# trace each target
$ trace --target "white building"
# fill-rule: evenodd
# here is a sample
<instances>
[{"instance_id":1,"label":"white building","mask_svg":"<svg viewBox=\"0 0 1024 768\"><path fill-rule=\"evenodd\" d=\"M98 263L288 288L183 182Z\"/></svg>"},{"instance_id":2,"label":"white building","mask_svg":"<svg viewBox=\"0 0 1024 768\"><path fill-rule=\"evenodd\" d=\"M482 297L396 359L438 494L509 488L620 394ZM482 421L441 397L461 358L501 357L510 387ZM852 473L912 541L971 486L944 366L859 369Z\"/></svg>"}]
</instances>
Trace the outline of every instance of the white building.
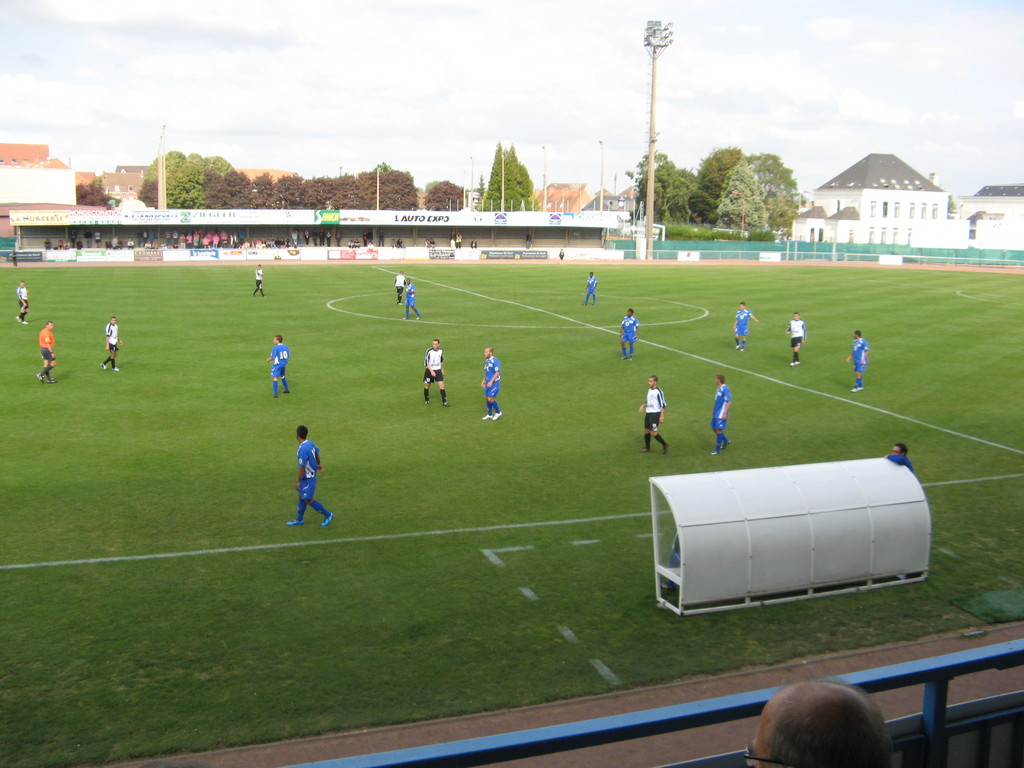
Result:
<instances>
[{"instance_id":1,"label":"white building","mask_svg":"<svg viewBox=\"0 0 1024 768\"><path fill-rule=\"evenodd\" d=\"M948 218L949 195L936 184L934 178L926 178L892 154L870 154L815 190L815 198L812 206L798 215L793 224L793 239L815 242L884 244L929 247L963 248L969 246L967 222Z\"/></svg>"},{"instance_id":2,"label":"white building","mask_svg":"<svg viewBox=\"0 0 1024 768\"><path fill-rule=\"evenodd\" d=\"M959 213L961 218L969 222L970 230L970 245L984 249L1024 250L1024 184L986 186L973 196L968 196L960 198Z\"/></svg>"}]
</instances>

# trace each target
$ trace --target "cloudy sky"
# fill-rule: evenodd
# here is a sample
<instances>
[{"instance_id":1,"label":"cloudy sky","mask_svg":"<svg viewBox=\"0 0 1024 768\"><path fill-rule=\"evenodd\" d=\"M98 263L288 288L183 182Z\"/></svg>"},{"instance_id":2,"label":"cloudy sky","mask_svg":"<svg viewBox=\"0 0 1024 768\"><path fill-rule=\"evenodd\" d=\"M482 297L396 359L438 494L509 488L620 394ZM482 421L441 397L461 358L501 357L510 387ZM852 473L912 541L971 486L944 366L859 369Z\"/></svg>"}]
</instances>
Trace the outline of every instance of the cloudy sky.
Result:
<instances>
[{"instance_id":1,"label":"cloudy sky","mask_svg":"<svg viewBox=\"0 0 1024 768\"><path fill-rule=\"evenodd\" d=\"M375 0L205 0L35 0L31 3L0 0L5 44L0 49L0 142L42 143L77 170L105 171L120 165L152 162L165 124L168 150L223 156L236 167L289 169L306 177L368 170L381 162L412 173L418 186L445 178L461 185L488 172L497 141L514 144L538 188L546 180L600 186L603 145L605 188L623 189L647 146L650 59L642 40L648 19L674 23L674 43L658 58L658 147L679 166L695 169L710 151L725 146L778 154L794 171L801 189L811 191L870 152L895 154L925 175L937 171L941 187L956 195L971 195L987 184L1024 183L1024 9L1022 0L865 0L853 4L814 0L684 0L631 3L618 0Z\"/></svg>"}]
</instances>

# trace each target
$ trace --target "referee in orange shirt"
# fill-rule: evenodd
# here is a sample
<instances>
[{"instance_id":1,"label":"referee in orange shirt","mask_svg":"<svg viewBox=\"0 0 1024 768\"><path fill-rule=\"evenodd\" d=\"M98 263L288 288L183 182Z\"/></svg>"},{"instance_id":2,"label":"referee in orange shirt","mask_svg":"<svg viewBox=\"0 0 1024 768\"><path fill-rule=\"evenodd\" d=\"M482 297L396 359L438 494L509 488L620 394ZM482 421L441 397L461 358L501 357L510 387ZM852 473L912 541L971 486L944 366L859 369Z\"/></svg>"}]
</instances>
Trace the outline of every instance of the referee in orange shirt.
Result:
<instances>
[{"instance_id":1,"label":"referee in orange shirt","mask_svg":"<svg viewBox=\"0 0 1024 768\"><path fill-rule=\"evenodd\" d=\"M53 321L47 321L44 327L39 334L40 353L44 362L44 366L41 372L36 374L41 383L56 383L56 379L53 379L50 372L56 364L54 349Z\"/></svg>"}]
</instances>

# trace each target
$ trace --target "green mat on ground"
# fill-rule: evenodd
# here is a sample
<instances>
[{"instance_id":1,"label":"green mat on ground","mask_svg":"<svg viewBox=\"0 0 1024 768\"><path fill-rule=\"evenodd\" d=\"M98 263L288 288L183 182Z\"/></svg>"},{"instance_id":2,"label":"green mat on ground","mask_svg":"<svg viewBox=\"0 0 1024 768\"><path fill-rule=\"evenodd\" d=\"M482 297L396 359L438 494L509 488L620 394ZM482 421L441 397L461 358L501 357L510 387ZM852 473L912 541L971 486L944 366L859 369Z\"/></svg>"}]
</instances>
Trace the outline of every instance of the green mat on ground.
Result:
<instances>
[{"instance_id":1,"label":"green mat on ground","mask_svg":"<svg viewBox=\"0 0 1024 768\"><path fill-rule=\"evenodd\" d=\"M985 593L953 600L953 604L987 623L997 623L1015 621L1024 619L1024 589L1012 589Z\"/></svg>"}]
</instances>

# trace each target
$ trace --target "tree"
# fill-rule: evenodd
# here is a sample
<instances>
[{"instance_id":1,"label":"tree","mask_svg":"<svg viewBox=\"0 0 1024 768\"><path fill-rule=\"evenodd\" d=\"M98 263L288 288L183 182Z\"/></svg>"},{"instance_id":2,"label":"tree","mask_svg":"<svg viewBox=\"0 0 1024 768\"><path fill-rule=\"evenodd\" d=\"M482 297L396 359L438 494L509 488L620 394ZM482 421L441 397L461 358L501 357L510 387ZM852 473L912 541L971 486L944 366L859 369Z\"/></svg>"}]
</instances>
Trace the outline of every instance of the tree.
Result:
<instances>
[{"instance_id":1,"label":"tree","mask_svg":"<svg viewBox=\"0 0 1024 768\"><path fill-rule=\"evenodd\" d=\"M84 206L102 206L107 208L111 208L111 200L103 189L101 178L97 178L88 184L80 184L76 185L76 204Z\"/></svg>"},{"instance_id":2,"label":"tree","mask_svg":"<svg viewBox=\"0 0 1024 768\"><path fill-rule=\"evenodd\" d=\"M258 209L266 209L278 207L275 204L277 199L274 188L274 182L269 173L263 173L251 181L252 196L251 197L251 207Z\"/></svg>"},{"instance_id":3,"label":"tree","mask_svg":"<svg viewBox=\"0 0 1024 768\"><path fill-rule=\"evenodd\" d=\"M331 210L339 207L336 200L340 198L340 190L339 177L313 177L303 182L299 198L299 207L303 209L320 210L326 209Z\"/></svg>"},{"instance_id":4,"label":"tree","mask_svg":"<svg viewBox=\"0 0 1024 768\"><path fill-rule=\"evenodd\" d=\"M746 161L740 161L729 175L717 213L718 223L722 226L744 229L744 231L765 229L767 225L767 214L763 189Z\"/></svg>"},{"instance_id":5,"label":"tree","mask_svg":"<svg viewBox=\"0 0 1024 768\"><path fill-rule=\"evenodd\" d=\"M339 177L336 186L336 197L334 201L338 209L359 210L369 210L375 207L372 189L365 184L361 180L350 174Z\"/></svg>"},{"instance_id":6,"label":"tree","mask_svg":"<svg viewBox=\"0 0 1024 768\"><path fill-rule=\"evenodd\" d=\"M696 186L690 198L690 209L693 217L697 222L714 225L717 221L718 209L723 197L729 174L743 158L742 150L737 147L729 147L715 150L703 160L697 173Z\"/></svg>"},{"instance_id":7,"label":"tree","mask_svg":"<svg viewBox=\"0 0 1024 768\"><path fill-rule=\"evenodd\" d=\"M531 210L537 207L532 180L526 168L519 162L513 145L505 150L499 141L496 147L489 183L480 206L480 210L492 210L501 209L504 196L504 211L517 210L525 207Z\"/></svg>"},{"instance_id":8,"label":"tree","mask_svg":"<svg viewBox=\"0 0 1024 768\"><path fill-rule=\"evenodd\" d=\"M158 206L158 183L155 177L151 179L144 177L139 194L139 200L144 203L147 207L154 208Z\"/></svg>"},{"instance_id":9,"label":"tree","mask_svg":"<svg viewBox=\"0 0 1024 768\"><path fill-rule=\"evenodd\" d=\"M189 162L177 169L173 174L168 169L167 182L167 204L169 209L202 209L205 203L205 172L201 164Z\"/></svg>"},{"instance_id":10,"label":"tree","mask_svg":"<svg viewBox=\"0 0 1024 768\"><path fill-rule=\"evenodd\" d=\"M224 174L223 179L226 195L227 208L236 209L245 209L252 208L252 194L253 185L249 177L234 168Z\"/></svg>"},{"instance_id":11,"label":"tree","mask_svg":"<svg viewBox=\"0 0 1024 768\"><path fill-rule=\"evenodd\" d=\"M665 223L687 223L690 218L689 200L695 186L695 175L687 169L678 168L665 154L659 153L655 156L657 162L655 172L655 217ZM637 203L643 203L646 209L647 179L648 158L646 154L638 164L635 172L627 172L627 176L635 181L637 192Z\"/></svg>"},{"instance_id":12,"label":"tree","mask_svg":"<svg viewBox=\"0 0 1024 768\"><path fill-rule=\"evenodd\" d=\"M413 177L409 172L390 170L381 174L381 197L380 208L391 210L416 210L418 206L418 194Z\"/></svg>"},{"instance_id":13,"label":"tree","mask_svg":"<svg viewBox=\"0 0 1024 768\"><path fill-rule=\"evenodd\" d=\"M792 224L799 209L799 192L797 183L793 176L792 170L785 166L780 157L774 154L755 154L747 157L747 162L764 191L764 200L767 212L767 227L774 231L791 232Z\"/></svg>"},{"instance_id":14,"label":"tree","mask_svg":"<svg viewBox=\"0 0 1024 768\"><path fill-rule=\"evenodd\" d=\"M208 167L204 172L204 207L208 209L228 209L232 207L229 200L229 194L225 182L224 177Z\"/></svg>"},{"instance_id":15,"label":"tree","mask_svg":"<svg viewBox=\"0 0 1024 768\"><path fill-rule=\"evenodd\" d=\"M438 211L449 210L461 210L463 205L464 189L449 181L441 181L432 186L428 185L424 206L426 210L434 210Z\"/></svg>"},{"instance_id":16,"label":"tree","mask_svg":"<svg viewBox=\"0 0 1024 768\"><path fill-rule=\"evenodd\" d=\"M273 207L283 209L298 209L302 207L300 204L301 192L304 183L302 178L297 175L292 174L280 177L274 184L275 204Z\"/></svg>"}]
</instances>

